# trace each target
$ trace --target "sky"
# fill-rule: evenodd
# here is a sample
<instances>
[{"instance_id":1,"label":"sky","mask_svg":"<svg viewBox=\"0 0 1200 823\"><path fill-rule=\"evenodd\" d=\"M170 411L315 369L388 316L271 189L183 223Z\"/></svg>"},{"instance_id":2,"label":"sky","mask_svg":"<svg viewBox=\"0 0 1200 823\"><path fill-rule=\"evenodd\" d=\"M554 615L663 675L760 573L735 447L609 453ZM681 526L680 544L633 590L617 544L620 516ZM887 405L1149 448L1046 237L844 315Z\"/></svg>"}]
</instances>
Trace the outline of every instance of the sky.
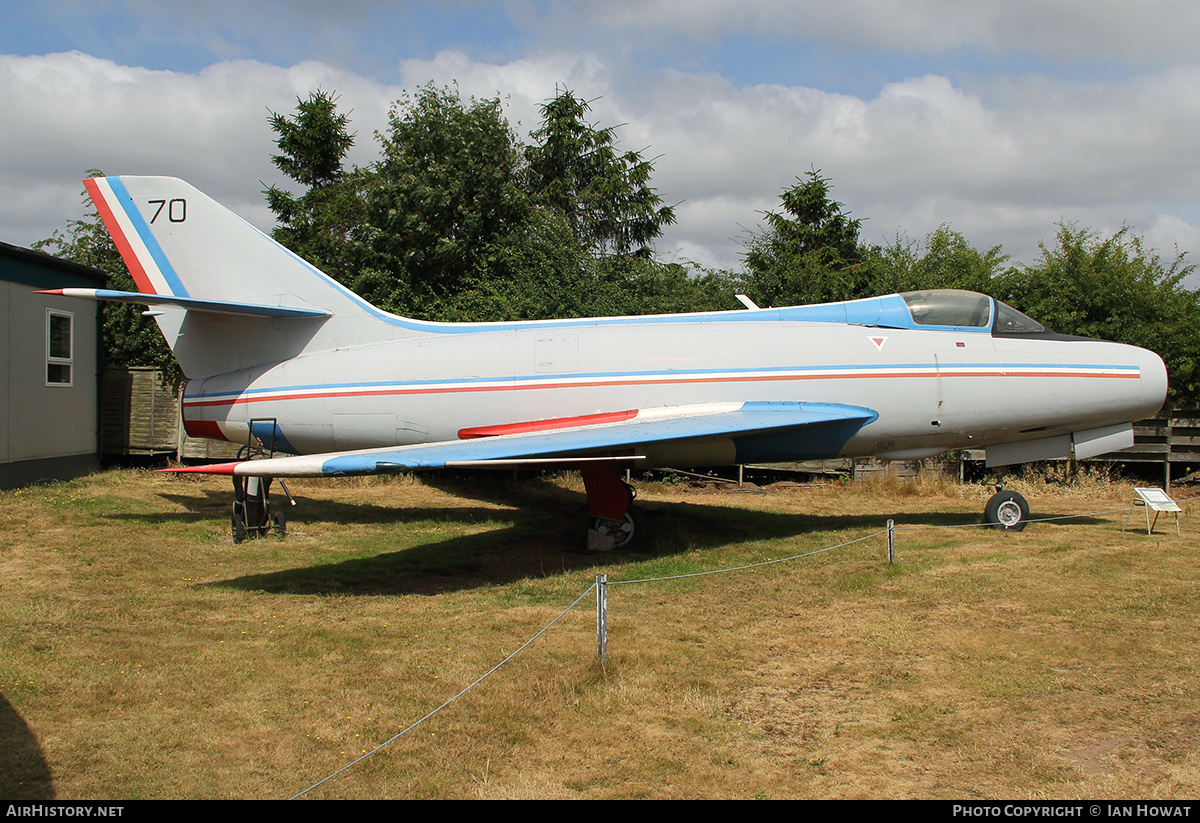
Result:
<instances>
[{"instance_id":1,"label":"sky","mask_svg":"<svg viewBox=\"0 0 1200 823\"><path fill-rule=\"evenodd\" d=\"M738 271L745 239L803 173L815 168L832 182L832 196L863 222L862 238L871 243L916 242L945 224L983 251L999 244L1015 263L1034 263L1064 221L1107 237L1126 224L1169 262L1179 252L1200 263L1200 4L1187 0L801 0L443 0L437 3L372 0L3 0L0 17L0 241L27 246L83 215L80 179L93 167L110 174L158 174L182 177L266 231L274 224L261 191L288 182L269 161L275 147L268 112L288 113L313 90L335 91L357 137L348 161L365 166L379 156L375 132L386 127L389 105L423 84L456 84L465 97L500 98L511 124L523 137L538 125L537 107L563 86L590 102L595 125L618 125L619 146L656 158L653 184L678 217L656 246L662 259Z\"/></svg>"}]
</instances>

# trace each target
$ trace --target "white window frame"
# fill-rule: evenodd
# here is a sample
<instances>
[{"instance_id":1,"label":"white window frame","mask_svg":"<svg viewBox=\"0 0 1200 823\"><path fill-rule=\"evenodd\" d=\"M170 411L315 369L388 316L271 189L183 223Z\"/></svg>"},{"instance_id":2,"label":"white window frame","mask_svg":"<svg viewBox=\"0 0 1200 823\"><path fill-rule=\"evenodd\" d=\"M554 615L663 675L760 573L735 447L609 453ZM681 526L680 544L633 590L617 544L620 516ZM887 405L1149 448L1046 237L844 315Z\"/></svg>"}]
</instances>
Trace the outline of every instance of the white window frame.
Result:
<instances>
[{"instance_id":1,"label":"white window frame","mask_svg":"<svg viewBox=\"0 0 1200 823\"><path fill-rule=\"evenodd\" d=\"M74 374L74 313L57 309L47 308L46 314L45 351L46 358L45 373L45 385L49 387L72 387ZM69 349L67 357L55 356L52 352L52 325L54 317L67 318L69 335L68 339ZM52 366L66 366L68 379L64 381L52 381L50 373Z\"/></svg>"}]
</instances>

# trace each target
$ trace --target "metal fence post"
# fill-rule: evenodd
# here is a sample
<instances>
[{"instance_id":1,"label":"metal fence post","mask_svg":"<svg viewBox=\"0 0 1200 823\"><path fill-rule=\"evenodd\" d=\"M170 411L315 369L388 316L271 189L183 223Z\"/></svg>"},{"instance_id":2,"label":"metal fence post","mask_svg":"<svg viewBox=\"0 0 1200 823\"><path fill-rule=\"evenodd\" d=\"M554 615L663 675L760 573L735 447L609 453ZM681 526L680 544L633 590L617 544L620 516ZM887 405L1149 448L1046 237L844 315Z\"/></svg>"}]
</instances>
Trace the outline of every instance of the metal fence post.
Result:
<instances>
[{"instance_id":1,"label":"metal fence post","mask_svg":"<svg viewBox=\"0 0 1200 823\"><path fill-rule=\"evenodd\" d=\"M607 656L607 575L598 573L596 580L596 587L597 595L596 599L597 617L597 650L598 660L602 663L606 662Z\"/></svg>"},{"instance_id":2,"label":"metal fence post","mask_svg":"<svg viewBox=\"0 0 1200 823\"><path fill-rule=\"evenodd\" d=\"M888 560L890 564L895 564L895 548L894 525L894 520L890 519L887 522Z\"/></svg>"}]
</instances>

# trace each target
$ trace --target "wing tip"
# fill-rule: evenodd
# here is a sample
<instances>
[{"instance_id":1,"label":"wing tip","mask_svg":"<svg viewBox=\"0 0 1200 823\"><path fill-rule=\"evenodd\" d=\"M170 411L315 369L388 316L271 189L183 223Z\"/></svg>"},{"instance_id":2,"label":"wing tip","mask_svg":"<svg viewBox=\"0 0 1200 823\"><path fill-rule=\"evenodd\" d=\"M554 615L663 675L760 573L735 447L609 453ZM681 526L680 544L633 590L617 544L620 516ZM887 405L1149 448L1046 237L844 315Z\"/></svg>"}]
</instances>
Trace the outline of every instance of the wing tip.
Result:
<instances>
[{"instance_id":1,"label":"wing tip","mask_svg":"<svg viewBox=\"0 0 1200 823\"><path fill-rule=\"evenodd\" d=\"M165 468L156 470L156 473L191 473L208 474L227 475L231 476L235 474L236 467L246 461L239 461L216 464L212 464L193 466L185 466Z\"/></svg>"}]
</instances>

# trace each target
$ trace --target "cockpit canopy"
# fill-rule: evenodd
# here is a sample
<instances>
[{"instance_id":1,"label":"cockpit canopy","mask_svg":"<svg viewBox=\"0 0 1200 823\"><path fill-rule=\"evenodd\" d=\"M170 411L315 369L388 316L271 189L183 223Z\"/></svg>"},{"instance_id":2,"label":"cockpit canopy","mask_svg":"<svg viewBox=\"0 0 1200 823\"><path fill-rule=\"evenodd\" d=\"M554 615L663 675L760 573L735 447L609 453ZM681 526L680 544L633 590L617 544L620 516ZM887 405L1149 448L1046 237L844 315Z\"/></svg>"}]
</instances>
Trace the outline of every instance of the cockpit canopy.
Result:
<instances>
[{"instance_id":1,"label":"cockpit canopy","mask_svg":"<svg viewBox=\"0 0 1200 823\"><path fill-rule=\"evenodd\" d=\"M1048 331L1044 326L1006 304L982 294L963 290L940 289L936 290L903 293L899 296L905 301L914 323L920 326L954 327L962 329L989 328L994 335L1044 334Z\"/></svg>"},{"instance_id":2,"label":"cockpit canopy","mask_svg":"<svg viewBox=\"0 0 1200 823\"><path fill-rule=\"evenodd\" d=\"M924 326L987 327L991 324L993 299L983 294L960 290L929 290L931 291L908 292L901 294L916 324Z\"/></svg>"},{"instance_id":3,"label":"cockpit canopy","mask_svg":"<svg viewBox=\"0 0 1200 823\"><path fill-rule=\"evenodd\" d=\"M963 290L935 289L841 302L791 307L778 310L782 321L848 323L869 327L948 331L985 334L1002 337L1033 336L1050 339L1074 339L1051 331L1041 324L1013 308L984 294Z\"/></svg>"}]
</instances>

